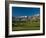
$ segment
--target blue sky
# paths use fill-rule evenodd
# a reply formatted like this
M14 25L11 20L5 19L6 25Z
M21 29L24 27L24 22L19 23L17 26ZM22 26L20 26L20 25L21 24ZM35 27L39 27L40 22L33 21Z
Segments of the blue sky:
M35 8L29 7L12 7L12 16L32 16L34 14L35 15L36 14L40 14L40 8L37 8L33 7Z

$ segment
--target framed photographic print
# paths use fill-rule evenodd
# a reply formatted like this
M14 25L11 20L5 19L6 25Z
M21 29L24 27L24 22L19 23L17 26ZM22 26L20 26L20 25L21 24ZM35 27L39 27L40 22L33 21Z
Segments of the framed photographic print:
M45 4L44 3L36 2L22 2L18 1L20 2L14 1L7 2L6 0L6 15L5 13L6 19L6 23L5 21L6 25L6 29L5 27L6 31L6 37L12 37L25 36L31 36L44 35L45 33Z

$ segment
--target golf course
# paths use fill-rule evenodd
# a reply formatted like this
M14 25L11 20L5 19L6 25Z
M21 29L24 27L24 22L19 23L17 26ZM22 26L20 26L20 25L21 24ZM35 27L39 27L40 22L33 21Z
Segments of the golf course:
M40 30L40 20L30 20L32 21L28 20L26 21L12 21L12 31L19 31L30 30Z

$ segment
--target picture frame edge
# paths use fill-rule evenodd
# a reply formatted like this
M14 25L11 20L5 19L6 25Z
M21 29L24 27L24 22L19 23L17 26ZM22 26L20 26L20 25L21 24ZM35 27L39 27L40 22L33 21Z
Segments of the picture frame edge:
M6 38L9 37L18 37L29 36L36 36L45 35L45 3L43 3L37 2L39 3L35 2L34 3L36 4L40 4L41 5L42 3L43 7L43 33L39 34L34 34L22 35L13 35L9 36L8 33L8 21L9 17L8 19L9 15L8 10L9 6L9 2L7 1L5 1L5 36ZM23 2L24 3L32 3L34 2ZM16 2L20 2L21 1L14 1ZM21 3L22 3L22 2L21 2Z

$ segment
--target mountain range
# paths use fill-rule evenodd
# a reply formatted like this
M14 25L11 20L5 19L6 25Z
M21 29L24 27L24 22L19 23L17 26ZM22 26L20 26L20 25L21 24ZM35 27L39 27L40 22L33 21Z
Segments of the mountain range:
M17 16L13 17L12 15L12 20L19 21L20 20L21 21L30 20L34 19L32 20L40 19L40 14L34 14L36 15L28 16Z

